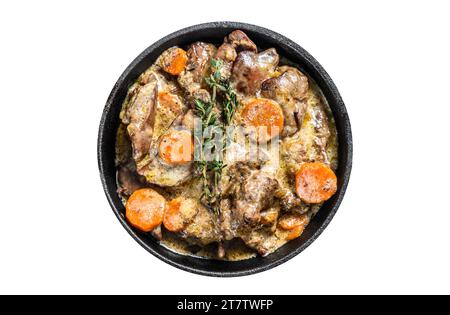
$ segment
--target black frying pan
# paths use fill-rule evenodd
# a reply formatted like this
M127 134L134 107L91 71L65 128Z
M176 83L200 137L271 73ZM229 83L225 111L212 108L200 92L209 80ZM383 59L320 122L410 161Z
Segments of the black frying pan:
M270 269L292 258L304 250L322 233L334 216L343 198L349 180L352 163L352 138L350 122L345 106L334 83L319 63L307 52L301 47L287 38L270 30L257 26L247 24L231 22L213 22L189 27L169 35L150 46L133 61L119 78L108 99L100 123L98 139L98 160L101 179L108 200L116 216L131 236L148 251L162 260L174 266L187 271L204 275L222 277L241 276L256 273ZM119 125L119 113L128 89L141 73L151 66L159 55L168 48L176 45L185 46L196 41L210 42L219 45L225 36L235 29L239 29L245 32L261 49L273 47L277 49L283 61L295 64L303 71L313 78L323 92L332 110L336 122L339 144L339 167L336 174L338 178L338 189L336 194L326 202L308 226L302 236L288 243L274 253L266 257L259 257L239 262L233 262L201 259L177 254L161 246L152 237L139 232L132 228L125 219L124 214L125 210L117 194L115 159L115 141L117 129Z

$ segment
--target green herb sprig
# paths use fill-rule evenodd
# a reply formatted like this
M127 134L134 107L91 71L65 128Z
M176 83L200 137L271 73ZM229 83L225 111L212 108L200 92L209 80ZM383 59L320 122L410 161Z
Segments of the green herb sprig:
M201 148L200 159L195 162L196 172L202 176L203 188L202 199L217 215L220 211L221 194L219 190L219 185L222 175L222 171L225 166L223 162L220 158L222 152L214 152L214 157L211 161L207 161L204 155L204 151L214 149L213 138L214 133L219 129L223 132L226 126L230 124L238 106L237 96L231 86L230 82L222 77L221 71L223 67L223 61L213 59L211 62L212 74L204 79L212 91L211 101L206 103L200 100L195 100L195 109L202 122L202 130L210 130L209 134L202 139L196 138L197 147ZM218 116L214 110L216 107L220 107L222 111L221 116L223 122L220 121ZM222 100L220 103L217 101L219 92ZM225 136L224 147L226 147L227 140Z
M237 96L234 90L231 86L230 82L222 77L221 71L224 65L222 60L213 59L211 62L211 67L213 70L212 74L204 80L212 90L212 101L215 102L216 101L217 93L218 91L222 92L224 100L221 105L224 118L224 124L229 125L238 106Z
M209 132L205 137L204 134L195 136L196 147L201 149L199 159L195 163L196 172L201 175L203 184L203 190L201 198L203 202L209 206L214 212L219 213L220 201L220 194L218 187L221 178L222 170L224 166L222 161L220 159L220 152L213 151L214 157L211 162L206 160L205 151L211 152L214 149L213 136L215 132L222 128L222 125L214 111L214 103L211 102L205 103L199 100L195 100L195 109L202 122L202 131L208 130Z

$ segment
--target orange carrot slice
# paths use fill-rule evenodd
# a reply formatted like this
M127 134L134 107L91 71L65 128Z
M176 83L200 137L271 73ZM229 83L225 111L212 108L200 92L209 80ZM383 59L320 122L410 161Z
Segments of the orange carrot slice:
M194 148L194 144L193 137L190 131L186 130L172 130L172 131L162 136L159 145L159 155L161 159L167 163L172 164L185 164L190 162L193 160Z
M323 163L317 162L312 163L303 163L296 174L296 193L305 203L321 203L331 198L335 193L337 189L337 178L335 174L328 166Z
M269 99L257 98L244 105L241 114L245 124L257 128L258 142L266 142L279 135L283 128L284 122L284 118L282 109L278 103Z
M148 188L136 190L129 198L126 205L126 217L132 226L144 232L150 232L162 223L166 202L164 197L152 189Z
M283 229L289 231L289 232L286 237L287 240L292 240L299 237L303 232L305 228L309 222L309 219L307 215L292 214L288 214L286 215L285 215L279 220L278 225Z
M301 226L297 227L292 230L291 229L288 235L287 234L286 240L290 240L288 241L295 239L299 237L303 234L305 227Z
M292 214L288 214L279 219L279 226L285 230L292 230L300 226L305 226L307 225L309 220L307 216L306 215Z

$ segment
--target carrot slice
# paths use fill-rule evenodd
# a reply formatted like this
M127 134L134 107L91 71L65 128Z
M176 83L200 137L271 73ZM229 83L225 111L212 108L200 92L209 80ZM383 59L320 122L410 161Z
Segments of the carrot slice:
M158 99L159 105L160 107L165 109L170 110L173 112L178 112L183 105L182 102L178 96L174 94L162 91L164 92L158 92Z
M337 189L337 178L335 174L328 166L323 163L317 162L312 163L303 163L296 174L296 193L305 203L321 203L331 198L335 193Z
M162 136L159 145L159 155L161 159L170 164L185 164L190 162L193 160L194 146L194 142L193 137L190 131L186 130L172 130L172 131Z
M301 226L305 227L308 224L309 220L307 216L306 215L292 214L287 214L282 217L279 221L279 226L285 230L293 230Z
M166 209L164 214L163 223L165 228L170 231L175 232L179 232L183 230L192 220L198 212L197 204L194 200L181 197L179 197L174 199L167 203Z
M126 217L132 226L144 232L150 232L162 223L166 202L164 197L152 189L148 188L136 190L129 198L126 205Z
M305 228L304 226L301 226L297 227L292 230L291 229L288 235L287 234L286 240L290 240L288 241L295 239L299 237L303 234Z
M278 225L283 229L289 231L289 232L286 237L287 240L292 240L299 237L303 232L305 228L309 222L309 219L307 215L292 214L288 214L286 215L285 215L279 220Z
M269 99L257 98L244 105L241 114L244 121L249 126L257 128L257 132L258 142L266 142L279 135L283 128L284 122L284 118L282 109L278 103Z
M166 72L173 75L179 75L185 68L188 59L186 51L180 48L176 47L170 48L162 54L161 65L162 69Z

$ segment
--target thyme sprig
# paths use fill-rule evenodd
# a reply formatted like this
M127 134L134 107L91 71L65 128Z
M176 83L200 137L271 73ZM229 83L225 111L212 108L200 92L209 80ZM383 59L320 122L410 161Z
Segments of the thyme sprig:
M216 101L217 93L218 91L222 92L223 100L221 105L223 113L224 119L224 124L229 125L238 106L238 101L237 96L229 81L222 77L222 69L224 65L222 60L212 59L211 64L212 72L210 76L205 79L205 80L208 85L212 90L212 101L215 102Z
M212 72L209 77L205 78L207 85L211 88L212 92L211 101L206 103L200 100L195 100L195 109L202 122L202 130L209 130L208 134L200 139L197 136L195 139L197 146L200 150L200 157L195 163L197 173L201 174L203 185L203 191L201 199L212 209L218 214L220 210L221 193L219 190L219 185L222 175L222 171L225 166L221 158L223 151L226 147L228 140L226 136L224 138L224 149L218 151L214 151L215 146L213 136L218 131L224 132L226 126L230 124L238 106L237 96L232 87L229 81L222 77L223 61L214 59L211 62ZM210 152L213 151L213 160L207 161L205 156L205 152ZM221 117L223 122L220 121L218 116L214 110L218 107L222 108ZM218 102L218 94L220 93L221 102Z
M206 103L196 99L195 104L195 109L201 120L202 125L202 134L195 136L196 147L200 149L200 155L195 163L196 172L201 175L203 190L201 198L203 202L209 206L214 212L218 213L220 204L220 193L218 187L221 177L224 165L221 159L220 151L216 151L213 137L216 132L221 130L222 126L214 110L214 103L210 102ZM212 160L207 159L204 152L211 152L213 155ZM206 135L203 132L204 130L208 131Z

